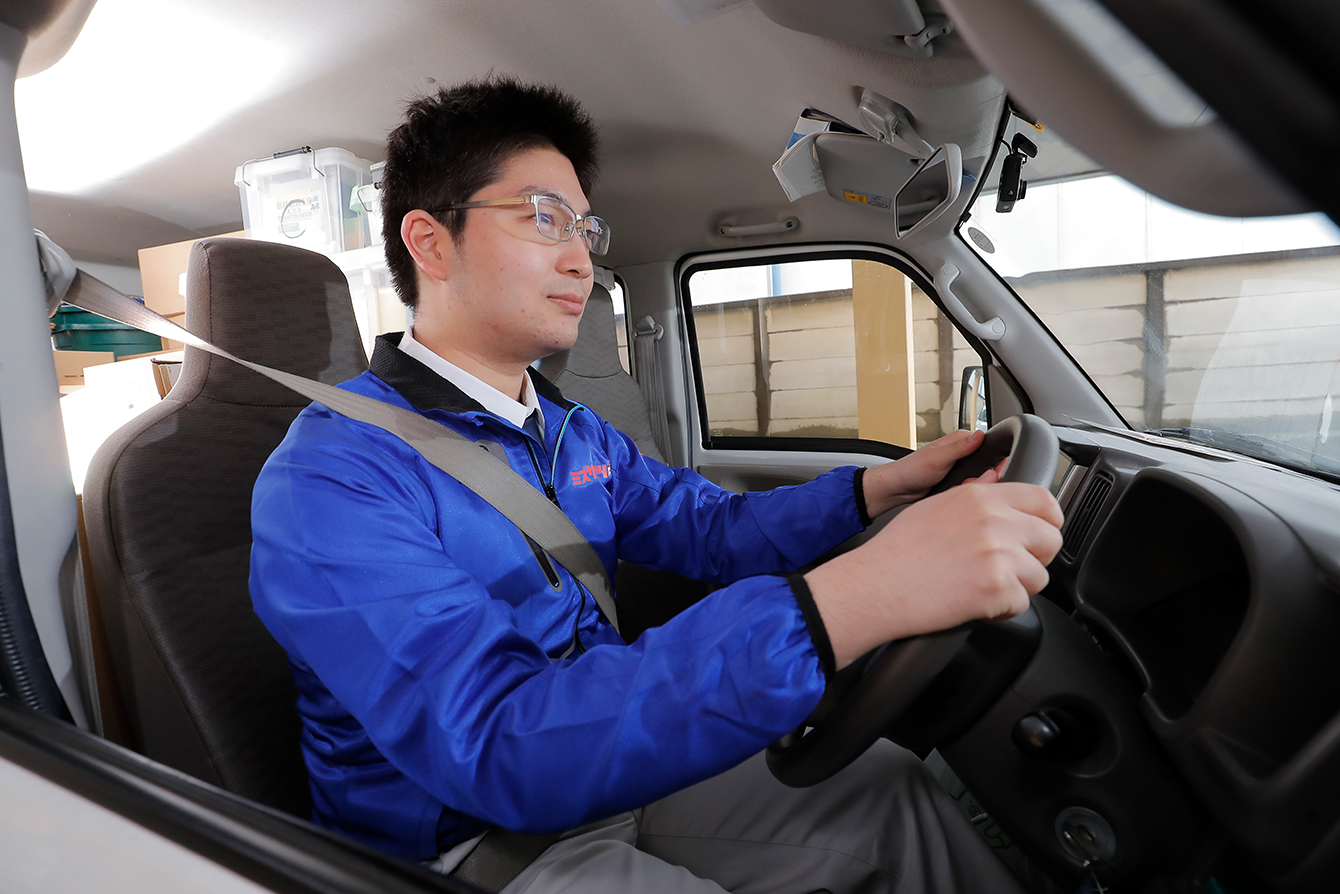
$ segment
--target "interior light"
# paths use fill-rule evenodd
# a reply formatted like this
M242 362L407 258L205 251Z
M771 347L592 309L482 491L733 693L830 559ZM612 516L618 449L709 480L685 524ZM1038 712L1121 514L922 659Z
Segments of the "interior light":
M27 183L33 190L75 195L126 173L204 133L275 87L289 55L278 45L232 23L212 19L166 0L99 0L79 37L62 61L43 72L16 82L15 102Z

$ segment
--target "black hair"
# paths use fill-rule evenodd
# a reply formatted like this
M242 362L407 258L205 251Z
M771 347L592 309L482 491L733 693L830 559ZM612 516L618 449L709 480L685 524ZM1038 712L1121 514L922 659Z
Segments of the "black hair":
M486 76L409 102L403 121L387 137L387 157L380 188L385 256L400 300L412 309L418 302L416 266L400 235L402 219L411 210L431 211L464 202L498 179L500 169L514 154L536 148L553 148L571 161L581 188L588 196L598 173L598 138L593 120L577 101L553 86L524 84L511 76ZM435 214L457 243L465 227L464 211Z

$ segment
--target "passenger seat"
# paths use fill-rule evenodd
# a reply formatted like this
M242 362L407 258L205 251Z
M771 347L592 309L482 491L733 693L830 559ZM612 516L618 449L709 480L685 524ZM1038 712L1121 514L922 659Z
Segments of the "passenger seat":
M538 370L557 385L566 398L586 405L619 430L630 436L644 455L662 462L666 461L654 441L647 403L636 381L624 369L618 356L617 327L611 295L603 284L594 285L580 324L578 338L572 349L541 360ZM621 632L630 643L647 628L659 626L709 593L709 585L673 574L620 561L615 582Z
M254 614L248 588L251 493L259 470L309 400L231 361L188 347L179 381L163 401L115 433L94 456L85 482L84 509L97 594L117 686L125 705L132 746L150 758L247 797L305 818L311 815L307 776L300 754L296 692L286 655ZM367 369L345 276L327 257L294 247L241 239L211 238L195 244L189 261L186 325L190 331L241 357L334 385Z

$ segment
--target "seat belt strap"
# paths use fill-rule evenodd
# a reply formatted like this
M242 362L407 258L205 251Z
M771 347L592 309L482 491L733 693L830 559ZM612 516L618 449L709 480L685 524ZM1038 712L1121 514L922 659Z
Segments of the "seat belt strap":
M649 315L638 321L634 331L634 359L639 387L647 404L653 440L666 462L671 460L665 392L661 385L657 349L657 344L664 335L664 328Z
M83 271L79 271L64 298L66 303L127 325L204 350L249 368L342 415L382 429L404 441L427 460L486 501L562 565L591 593L602 613L617 631L618 621L610 579L598 555L569 518L563 512L507 464L458 433L415 412L382 401L242 359L198 337Z
M541 835L529 835L499 828L489 830L458 866L449 873L453 877L470 883L490 892L500 892L549 847L560 839L560 833Z

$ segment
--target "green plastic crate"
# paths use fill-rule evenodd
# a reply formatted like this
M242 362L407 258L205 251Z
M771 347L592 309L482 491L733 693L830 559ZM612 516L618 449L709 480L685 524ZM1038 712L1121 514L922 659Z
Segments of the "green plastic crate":
M116 359L126 356L161 351L163 347L161 338L126 326L118 329L67 329L53 332L53 342L57 350L114 352Z
M52 319L52 337L54 346L58 350L113 352L118 359L124 356L161 351L163 347L162 341L158 336L129 327L110 319L67 305L62 305Z

